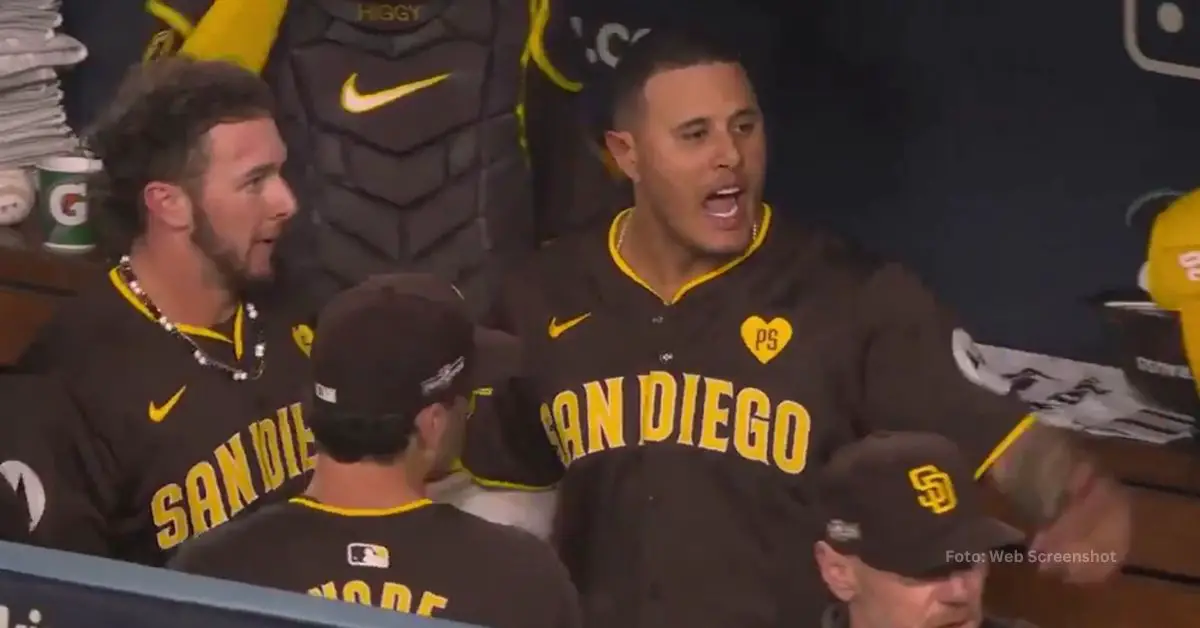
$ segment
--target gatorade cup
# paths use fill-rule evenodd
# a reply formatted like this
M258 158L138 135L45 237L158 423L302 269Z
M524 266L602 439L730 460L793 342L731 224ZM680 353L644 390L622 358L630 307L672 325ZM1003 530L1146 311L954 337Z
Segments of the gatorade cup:
M37 174L39 191L38 216L45 236L44 247L54 252L81 253L93 250L96 245L96 237L88 218L87 187L87 176L102 169L102 164L99 160L84 156L61 156L48 158L37 164Z

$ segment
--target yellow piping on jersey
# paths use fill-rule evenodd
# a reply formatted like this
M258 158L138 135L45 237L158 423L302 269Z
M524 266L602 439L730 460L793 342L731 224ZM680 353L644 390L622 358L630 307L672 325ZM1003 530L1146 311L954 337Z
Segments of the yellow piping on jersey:
M144 6L145 11L158 19L175 31L184 39L191 36L195 28L189 19L180 12L172 7L166 4L161 0L147 0Z
M419 499L399 506L387 508L342 508L321 503L306 497L293 497L288 502L298 505L335 515L350 517L375 517L397 515L412 511L433 504L432 500L425 498Z
M180 55L203 60L223 60L232 62L255 73L261 73L277 38L280 25L288 5L288 0L214 0L212 5L200 20L179 50Z
M244 349L244 317L243 308L239 305L234 318L233 331L233 341L235 358L241 360Z
M686 283L668 300L659 294L629 266L618 250L618 242L623 221L631 215L633 208L628 208L619 213L611 222L608 239L608 248L612 259L621 272L663 301L667 305L671 305L679 301L688 291L729 271L744 261L760 248L765 239L771 224L772 210L768 204L762 203L763 213L761 224L756 236L747 249L740 255L718 268L697 277Z
M1024 434L1037 423L1037 417L1033 414L1029 414L1021 420L989 454L975 472L974 476L976 480L980 479L1003 454Z
M183 324L177 324L176 329L191 336L208 338L234 344L239 358L242 351L236 348L243 346L241 335L242 327L239 323L243 315L243 306L239 303L235 317L234 333L237 339L232 339L221 333L207 328ZM157 322L152 314L126 284L115 267L109 271L110 281L121 296L133 307L151 321Z
M469 476L473 483L483 488L499 490L506 490L526 492L542 492L554 489L556 485L542 486L538 486L528 485L505 481L492 480L481 477L473 473L464 466L460 470Z

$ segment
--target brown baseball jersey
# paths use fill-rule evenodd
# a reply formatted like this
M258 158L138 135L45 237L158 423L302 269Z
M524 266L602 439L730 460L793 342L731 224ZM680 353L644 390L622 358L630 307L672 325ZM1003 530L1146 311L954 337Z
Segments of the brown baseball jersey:
M251 320L242 306L228 322L213 329L179 326L212 357L228 364L246 364L260 333L266 345L265 366L257 380L233 381L228 374L198 363L189 344L160 327L115 270L62 306L18 365L20 370L49 375L61 380L80 416L71 426L45 435L69 453L51 473L67 496L49 508L38 530L43 542L56 547L153 565L164 564L167 553L189 538L220 525L276 491L290 497L302 490L312 464L313 438L303 419L300 400L312 384L307 356L312 334L308 315L275 303L276 299L255 303L259 318Z
M77 424L78 416L67 391L55 378L6 374L0 377L0 406L3 410L3 418L0 422L0 494L4 514L0 514L0 521L9 522L17 511L12 508L14 503L20 506L23 534L10 538L8 533L0 532L0 538L37 540L42 529L40 525L50 512L50 520L63 506L63 488L58 468L70 460L73 455L59 436ZM64 498L69 501L75 496L69 494ZM16 498L16 502L8 501L10 495Z
M979 385L981 368L964 358L964 333L914 276L899 266L876 261L826 233L776 225L768 207L748 252L666 298L655 295L616 252L621 215L607 229L556 242L541 253L506 286L491 323L521 336L528 361L528 377L495 394L471 421L463 464L485 487L559 487L557 544L580 592L585 621L591 626L757 627L818 624L826 598L810 556L818 525L811 507L813 474L835 448L875 429L940 432L957 443L980 474L1032 420L1022 402Z
M0 477L0 541L19 542L27 542L30 538L30 519L26 501L16 488L9 483L5 477Z
M335 508L303 497L272 505L186 544L168 566L185 572L309 594L320 597L494 628L576 628L581 625L576 594L566 571L550 546L518 528L496 525L447 505L424 499L397 508L370 510Z

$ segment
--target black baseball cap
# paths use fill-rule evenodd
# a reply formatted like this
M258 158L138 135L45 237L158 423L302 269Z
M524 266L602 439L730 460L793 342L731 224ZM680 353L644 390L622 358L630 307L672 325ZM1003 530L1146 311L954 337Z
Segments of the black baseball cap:
M965 557L1020 543L1024 535L1018 530L984 514L981 492L971 471L952 442L937 434L914 432L878 432L837 451L818 479L819 508L825 525L824 540L840 553L854 555L875 569L910 577L928 577L962 561Z
M336 296L320 313L311 352L314 380L312 399L315 412L335 415L412 417L429 404L459 395L467 396L476 388L496 385L517 375L521 361L518 339L508 334L474 325L464 298L454 285L429 274L399 273L374 276Z

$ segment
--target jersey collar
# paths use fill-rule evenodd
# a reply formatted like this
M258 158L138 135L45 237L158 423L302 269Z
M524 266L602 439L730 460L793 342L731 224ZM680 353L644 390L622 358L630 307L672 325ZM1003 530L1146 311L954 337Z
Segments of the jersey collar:
M621 255L617 245L620 234L620 227L634 209L630 207L622 211L611 221L608 231L608 252L613 262L624 275L643 288L656 296L666 305L677 303L687 292L728 272L753 255L763 244L771 227L772 221L772 209L769 204L763 203L762 219L756 236L744 252L720 267L693 279L684 285L670 298L657 294L644 279L638 276Z
M243 345L244 315L243 306L239 303L234 318L232 338L226 334L207 328L183 324L175 325L180 332L196 337L201 337L230 343L234 345L236 357L241 358ZM149 320L157 323L151 313L125 282L115 267L109 271L109 279L116 290L127 303Z

